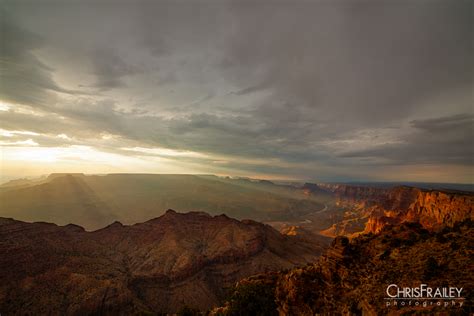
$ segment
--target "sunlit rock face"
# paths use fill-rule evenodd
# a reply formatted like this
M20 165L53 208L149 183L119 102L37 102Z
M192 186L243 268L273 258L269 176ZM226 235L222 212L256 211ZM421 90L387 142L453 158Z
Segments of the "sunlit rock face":
M474 193L469 192L442 190L426 190L413 187L401 186L388 189L362 186L353 186L341 184L336 185L320 185L334 194L337 204L347 208L356 210L361 218L366 218L365 232L379 233L385 226L405 222L418 222L426 229L439 229L445 226L452 226L456 223L468 219L474 219Z
M406 222L415 222L420 223L423 227L431 230L438 229L448 226L452 227L455 223L463 221L467 219L474 219L474 194L461 192L435 191L429 191L412 188L403 188L396 188L396 192L402 194L395 194L395 199L397 207L392 206L386 209L382 207L372 214L367 223L365 232L379 232L385 225ZM396 199L400 196L400 200Z
M429 191L425 192L419 192L415 201L410 207L405 218L411 221L418 221L425 227L430 228L434 228L445 225L452 226L457 222L467 219L474 219L474 194L464 194L434 191Z
M100 230L88 232L76 225L59 226L47 223L27 223L0 217L0 253L8 255L0 255L0 309L2 313L63 314L121 314L175 312L186 305L205 310L219 303L225 295L225 289L240 279L258 273L289 268L315 261L323 249L317 244L281 234L269 226L251 220L239 221L223 215L213 216L202 212L178 213L169 209L164 215L146 222L128 226L115 222Z
M446 307L433 305L425 308L418 306L408 306L402 310L386 304L386 288L390 283L415 287L426 281L433 286L443 285L443 280L449 280L452 286L468 288L472 285L473 280L470 272L468 254L461 249L472 243L473 230L472 222L466 221L436 233L427 231L418 224L404 224L387 227L378 234L358 237L350 241L339 236L328 251L313 265L300 269L294 269L281 276L276 286L276 298L280 315L349 314L380 315L403 311L408 312L425 312L436 313ZM449 310L461 314L467 311L470 307L457 305ZM471 293L465 292L466 303L472 297Z
M240 305L243 316L256 300L243 296L251 285L258 287L267 298L258 297L258 301L269 304L266 308L272 308L275 315L301 315L305 316L322 315L370 315L433 314L446 313L460 315L468 315L472 307L467 304L473 300L473 292L467 290L474 284L469 249L472 245L474 236L473 221L466 220L436 232L427 230L418 223L407 223L385 226L378 234L365 234L352 239L342 236L335 238L331 246L315 263L274 274L261 275L239 282L235 289L245 300ZM423 299L416 305L405 302L405 306L394 306L396 300L387 300L387 287L392 284L403 287L415 288L423 284L433 287L451 286L463 289L460 300L444 300L441 305L434 304L423 306ZM224 305L224 310L233 310L233 302L229 302ZM447 308L445 302L449 304Z

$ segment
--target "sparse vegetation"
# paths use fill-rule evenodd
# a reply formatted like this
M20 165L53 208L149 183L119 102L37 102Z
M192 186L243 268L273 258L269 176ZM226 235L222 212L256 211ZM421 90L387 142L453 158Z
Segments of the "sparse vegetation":
M431 257L427 259L427 260L425 263L425 270L424 277L428 280L432 279L438 272L439 268L439 266L437 260Z
M278 315L276 308L277 308L275 301L275 288L274 284L270 282L261 281L257 281L240 283L235 289L230 299L228 308L225 316L245 316L249 315L262 316L267 316Z
M179 316L199 316L203 314L199 311L200 310L188 306L184 306L178 311L176 315Z
M254 315L255 310L247 309L254 307L253 295L256 293L265 298L265 302L257 302L263 306L272 306L274 300L279 312L288 315L337 315L341 314L360 315L364 314L383 315L395 310L382 304L387 284L411 285L416 286L423 282L428 282L432 285L448 287L455 283L457 287L469 288L474 282L470 265L470 254L464 251L472 242L473 231L474 227L470 221L465 221L453 229L448 227L439 233L427 231L419 226L402 224L383 231L380 235L362 236L351 240L350 244L334 243L327 255L313 265L293 269L278 275L274 292L275 296L271 298L267 297L272 291L261 290L257 285L263 283L263 276L258 283L250 281L248 286L242 287L228 304L234 308L234 314L221 314L225 315ZM473 309L467 305L450 308L453 315L469 314ZM427 314L437 314L446 310L441 306L434 305L426 308L423 312ZM396 313L409 314L420 311L408 306L401 310L397 306ZM440 235L447 235L454 241L439 245ZM466 301L472 301L473 293L466 292ZM341 256L349 246L352 250L347 257ZM450 260L456 264L454 268L449 265ZM361 298L368 298L368 300L361 304ZM458 245L453 250L452 244ZM374 260L377 255L380 260ZM394 249L393 245L400 246Z

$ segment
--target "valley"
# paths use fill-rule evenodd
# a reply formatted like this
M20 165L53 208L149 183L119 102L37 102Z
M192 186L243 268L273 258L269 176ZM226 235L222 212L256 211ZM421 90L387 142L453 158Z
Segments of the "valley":
M317 196L306 196L300 189L290 186L281 186L269 182L240 179L227 179L214 176L184 175L124 174L98 175L68 174L52 174L40 182L34 181L29 184L24 182L18 187L9 185L0 187L0 216L29 221L46 221L64 225L72 223L82 226L89 230L99 229L116 220L128 224L142 222L161 215L165 209L173 209L179 211L201 211L216 215L223 214L240 219L251 219L259 221L274 220L289 220L322 208L322 204Z
M377 315L384 311L382 287L389 281L413 285L414 280L432 280L436 285L444 279L433 275L433 269L447 274L462 287L473 285L468 264L474 216L474 193L449 189L429 189L416 187L312 183L283 184L259 180L211 176L123 174L101 175L53 174L38 180L11 182L0 187L0 258L0 312L7 314L64 314L73 315L96 314L104 315L153 313L172 314L189 307L196 316L206 311L211 315L235 315L235 307L253 315L255 306L268 309L264 315L309 315L332 312ZM439 248L453 259L452 264L436 254ZM463 271L458 278L454 276L455 265ZM335 297L345 297L345 304L338 304ZM432 262L429 257L436 257L436 268Z

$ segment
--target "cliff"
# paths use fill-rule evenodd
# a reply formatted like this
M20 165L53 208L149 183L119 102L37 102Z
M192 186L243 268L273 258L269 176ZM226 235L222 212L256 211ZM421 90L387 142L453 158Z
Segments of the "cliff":
M415 200L410 206L406 215L406 220L420 222L425 228L436 228L445 225L452 226L457 222L467 219L474 219L474 194L470 193L455 192L427 191L420 191Z
M323 256L316 263L275 274L261 275L243 280L237 284L232 299L219 309L220 315L239 315L232 312L238 307L240 314L256 314L265 310L267 315L400 315L417 313L432 314L468 315L472 312L473 292L468 290L474 283L470 254L466 249L471 249L474 242L474 227L472 221L468 220L446 228L438 232L430 232L417 223L406 223L394 226L387 226L378 234L370 234L351 239L341 236L336 238ZM443 300L440 305L427 303L425 307L422 300L408 304L394 306L394 300L387 301L386 289L391 284L396 284L402 287L417 287L421 284L427 284L431 287L453 286L463 288L461 301ZM263 293L258 296L247 295L254 292Z
M425 228L432 230L440 229L446 226L452 227L456 223L469 219L474 220L474 194L468 192L448 191L440 191L422 190L414 188L401 187L393 189L388 199L373 211L366 225L365 232L369 232L378 233L386 224L395 224L405 222L415 222L419 223Z
M474 193L450 190L426 190L414 187L400 186L388 189L364 186L356 186L341 184L320 184L319 186L333 193L335 197L337 205L353 210L357 215L350 220L365 218L367 220L364 232L379 233L385 225L407 222L418 222L425 228L432 230L448 226L452 227L456 223L468 219L474 219ZM331 230L337 230L337 224Z

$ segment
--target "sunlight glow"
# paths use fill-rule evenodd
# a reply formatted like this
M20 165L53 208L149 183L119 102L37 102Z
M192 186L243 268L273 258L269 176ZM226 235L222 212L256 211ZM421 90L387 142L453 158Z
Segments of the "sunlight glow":
M26 139L28 140L20 141L15 141L11 142L7 141L0 141L0 146L38 146L39 144L33 140L31 139Z
M21 142L0 144L0 178L16 178L24 176L47 174L57 172L105 173L128 173L132 172L149 173L204 173L202 169L192 163L178 162L164 157L152 156L129 156L116 153L100 151L90 146L80 146L76 145L60 147L44 147L38 146L31 140Z
M35 132L29 131L14 131L10 130L0 129L0 136L7 137L12 137L15 135L24 135L37 136L41 134Z
M88 146L71 146L67 147L17 147L19 148L6 147L4 151L3 159L7 160L22 161L26 161L31 163L46 162L68 162L69 164L89 162L90 163L94 163L119 164L124 157L119 155L101 152L94 149Z
M0 101L0 111L7 111L9 110L11 106L10 106L4 102L2 101Z
M173 157L182 157L203 158L207 158L208 156L204 154L196 152L190 151L182 151L165 148L157 148L159 147L152 148L136 147L130 148L126 147L128 148L120 148L123 150L154 155L160 156Z
M68 135L64 134L61 134L57 135L57 137L62 139L69 140L71 139Z

